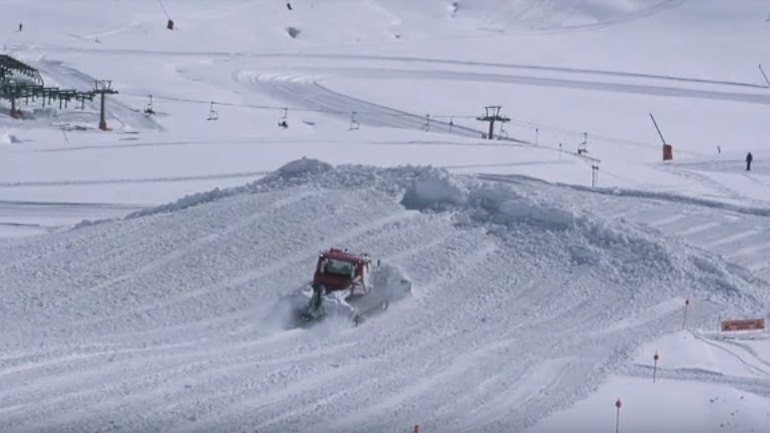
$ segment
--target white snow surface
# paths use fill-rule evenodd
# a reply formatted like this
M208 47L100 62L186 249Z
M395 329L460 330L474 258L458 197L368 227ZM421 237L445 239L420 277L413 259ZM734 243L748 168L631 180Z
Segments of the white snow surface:
M715 333L720 320L768 316L770 272L768 86L757 65L767 61L767 1L677 0L289 0L219 0L67 0L0 0L0 50L39 69L47 85L88 91L96 79L108 79L120 93L107 97L108 132L97 131L98 100L78 110L18 101L25 119L10 119L6 100L0 107L0 432L404 432L420 424L423 432L614 432L617 398L622 399L620 432L765 432L770 421L770 340L765 333ZM366 252L410 275L414 293L358 327L334 318L309 329L283 329L279 301L308 282L319 250L333 246ZM476 120L486 105L499 105L511 121L494 129L498 140L484 140L487 125ZM661 162L661 143L648 115L654 113L675 160ZM755 156L751 172L743 168L748 150ZM575 152L585 139L587 154ZM151 102L155 116L142 113Z
M135 431L232 431L246 428L261 431L402 431L405 426L393 420L416 420L441 431L523 431L548 414L586 395L610 374L632 361L638 345L679 329L683 292L702 301L690 315L692 326L706 327L717 312L750 313L766 309L768 287L721 259L634 223L618 221L575 204L562 206L563 188L548 188L524 178L509 184L457 177L428 168L333 167L313 160L299 160L252 184L197 203L40 237L0 249L4 265L2 292L2 393L4 430L67 431L95 430L112 425ZM341 243L402 267L414 280L413 296L358 329L335 321L307 330L284 331L269 314L281 296L302 286L318 250ZM444 179L457 200L449 204L436 179ZM411 196L425 213L400 204ZM658 308L673 301L674 309Z

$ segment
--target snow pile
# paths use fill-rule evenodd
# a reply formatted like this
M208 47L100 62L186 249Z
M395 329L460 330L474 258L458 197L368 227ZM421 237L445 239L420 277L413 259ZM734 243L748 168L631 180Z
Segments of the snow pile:
M680 328L684 294L699 300L687 319L694 326L712 324L718 310L764 308L768 302L742 303L753 288L716 257L711 257L651 230L590 212L573 189L520 179L515 184L457 176L429 167L332 166L318 160L304 159L292 162L257 182L228 190L217 190L178 202L164 214L98 224L1 247L0 260L9 264L1 275L0 343L10 353L42 353L39 367L11 360L26 368L4 376L5 406L20 407L0 419L0 430L21 426L29 430L53 418L71 431L94 431L112 420L125 431L193 428L197 431L400 431L392 419L417 419L442 431L523 431L547 415L589 394L633 357L637 346ZM308 283L318 251L333 244L368 253L387 264L372 274L376 287L387 287L390 295L412 294L357 329L332 321L317 329L284 331L282 317L290 311L280 298ZM38 348L93 348L93 356L73 357ZM725 296L713 282L714 275L730 279L738 293ZM167 401L173 401L185 417L168 416ZM138 395L146 397L139 408L132 405ZM287 404L302 409L286 415Z
M425 167L405 166L390 168L381 168L359 165L343 165L335 166L313 158L303 158L286 163L275 171L256 181L238 187L219 189L188 195L174 202L136 212L126 218L133 218L176 211L241 194L250 194L284 190L300 186L309 186L318 188L351 189L372 188L394 197L400 196L415 178L424 174L431 169Z
M316 159L303 157L303 158L289 162L276 170L273 174L266 176L265 182L284 181L290 183L298 181L305 181L317 176L334 171L334 166L325 162Z
M735 297L750 301L744 295L749 287L763 284L741 269L679 242L661 239L662 234L652 229L625 221L609 221L575 204L573 198L562 200L538 189L531 191L515 184L481 181L476 178L453 175L440 168L407 166L382 168L359 165L333 165L316 159L302 158L288 163L259 180L240 187L214 190L184 197L176 202L131 214L129 218L172 212L237 195L273 192L299 187L360 190L370 189L385 193L407 209L423 211L449 211L459 226L482 227L508 244L535 255L544 251L559 252L574 266L603 267L608 276L618 281L642 283L653 273L674 286L691 277L706 282L713 290L713 297ZM537 238L538 242L522 243L524 238Z
M128 219L157 214L177 211L202 204L207 203L233 195L233 191L216 188L213 190L201 193L189 194L174 202L152 208L142 210L129 214L126 218Z
M211 191L185 197L177 202L136 213L132 217L171 212L241 194L254 194L281 191L299 187L303 188L345 190L373 190L384 193L407 209L434 212L449 211L458 227L481 227L521 253L536 255L552 254L572 265L594 271L601 268L606 277L619 283L645 286L651 275L656 275L674 290L693 279L701 282L711 290L703 296L715 300L729 299L740 305L750 305L753 301L754 287L765 286L748 273L713 256L672 239L663 239L661 233L651 228L626 221L608 220L579 205L573 196L560 198L560 194L589 194L542 184L530 188L525 177L516 184L484 181L475 178L453 175L442 169L410 166L382 168L359 165L333 165L316 159L304 158L288 163L259 180L240 187ZM528 243L521 239L537 239Z
M477 221L494 223L508 226L515 223L524 223L537 226L541 229L548 230L565 230L575 225L577 215L570 210L561 208L555 203L550 203L533 196L522 196L509 186L500 184L491 183L481 185L472 191L470 200L473 205L472 218Z
M468 189L461 183L444 170L433 169L426 172L422 175L413 180L406 191L402 200L402 204L409 209L425 210L426 209L440 209L447 205L453 205L457 206L465 204L468 198Z
M133 218L162 213L172 212L233 196L238 194L262 192L272 189L280 189L305 184L312 181L312 179L334 170L333 165L314 159L304 158L289 162L261 180L238 187L222 189L218 188L209 191L187 195L177 201L156 207L143 210L131 214L126 218Z
M662 233L648 227L626 221L609 220L575 204L574 198L561 201L552 195L536 190L532 192L508 183L482 182L473 178L458 177L437 169L425 169L407 188L402 203L407 209L452 211L458 224L471 227L482 226L508 244L532 254L560 252L568 257L569 263L576 266L603 270L609 278L621 283L643 285L650 275L657 275L665 282L675 288L692 280L702 281L710 290L706 297L713 300L729 299L744 305L755 303L753 287L765 285L750 274L718 257L700 251L674 239L664 239ZM539 242L523 243L521 239L538 238Z

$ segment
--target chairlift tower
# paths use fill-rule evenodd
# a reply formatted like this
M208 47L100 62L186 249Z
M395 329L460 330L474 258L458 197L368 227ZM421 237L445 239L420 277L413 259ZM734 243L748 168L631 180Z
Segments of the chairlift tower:
M478 121L487 122L489 123L489 131L485 138L490 140L493 139L494 133L494 128L495 122L499 122L503 124L510 121L510 119L506 117L500 115L501 106L486 106L484 115L476 118Z
M109 130L106 122L105 113L105 96L108 94L117 94L118 92L112 88L112 80L96 80L95 85L94 93L100 95L100 116L99 129L105 131Z

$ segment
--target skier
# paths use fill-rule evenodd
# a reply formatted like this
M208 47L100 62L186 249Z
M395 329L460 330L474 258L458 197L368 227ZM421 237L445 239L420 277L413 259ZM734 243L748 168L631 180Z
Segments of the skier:
M293 9L290 2L288 2L287 1L286 6L288 10L293 10Z
M746 171L750 171L751 167L751 164L753 160L753 156L752 156L751 152L748 152L745 159L746 163Z
M21 23L19 23L18 31L21 32L22 32L23 28L23 24Z

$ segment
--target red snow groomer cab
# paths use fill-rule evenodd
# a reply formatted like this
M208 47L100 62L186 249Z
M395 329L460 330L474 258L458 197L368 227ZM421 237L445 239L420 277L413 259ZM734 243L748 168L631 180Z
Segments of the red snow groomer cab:
M343 305L352 311L355 310L346 302L355 298L368 294L371 289L369 282L369 273L371 265L371 258L365 254L353 254L337 248L332 248L319 254L311 286L312 290L311 299L304 315L309 320L317 318L324 314L322 306L324 300L332 300L337 304Z
M321 253L318 258L312 284L313 287L322 286L329 292L354 288L353 293L364 294L368 291L367 282L368 274L371 263L370 257L366 254L360 255L355 255L339 249L332 248L327 251Z

